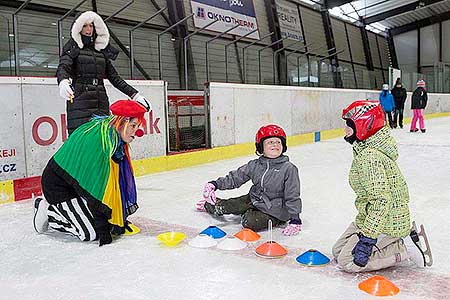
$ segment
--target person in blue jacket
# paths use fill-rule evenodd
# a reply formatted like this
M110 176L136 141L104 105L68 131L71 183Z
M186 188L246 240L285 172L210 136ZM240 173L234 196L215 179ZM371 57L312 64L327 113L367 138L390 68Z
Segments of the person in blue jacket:
M389 85L387 84L383 84L381 93L379 99L386 118L387 117L390 128L394 128L394 126L392 114L395 109L395 104L393 96L389 90Z

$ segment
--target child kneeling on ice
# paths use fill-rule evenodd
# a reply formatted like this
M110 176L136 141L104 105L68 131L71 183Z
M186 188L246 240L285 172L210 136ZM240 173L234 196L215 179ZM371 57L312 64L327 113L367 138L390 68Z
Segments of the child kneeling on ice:
M119 100L110 106L111 116L96 117L77 128L49 161L42 175L42 188L45 198L36 198L34 204L35 208L34 227L38 233L43 233L50 227L58 231L70 234L77 237L82 241L91 241L99 239L99 246L112 243L111 233L123 234L125 230L133 232L133 228L127 220L128 216L132 214L138 209L136 188L128 145L139 135L137 131L140 125L145 123L144 115L148 110L138 102L127 100Z
M355 205L358 213L354 222L352 222L333 247L332 252L338 264L346 272L359 272L379 270L393 266L409 258L422 267L433 264L428 240L423 228L418 233L414 223L412 227L410 221L408 186L396 162L398 155L396 142L385 125L385 119L383 111L378 101L361 100L353 103L344 110L342 116L346 123L345 130L345 140L353 145L353 160L349 175L349 182L356 195ZM419 236L423 237L427 249L422 246Z
M289 157L283 154L287 149L286 142L286 135L283 129L276 125L266 125L259 129L255 137L256 154L260 157L251 161L226 175L206 184L203 191L203 199L197 203L197 210L206 211L210 214L216 216L227 214L242 215L241 223L243 227L258 231L267 229L269 219L275 227L290 221L282 232L286 235L297 235L301 229L301 220L299 216L302 208L302 203L300 197L300 181L297 167L289 161ZM253 184L248 194L236 198L224 199L216 198L215 190L226 190L238 188L251 179Z

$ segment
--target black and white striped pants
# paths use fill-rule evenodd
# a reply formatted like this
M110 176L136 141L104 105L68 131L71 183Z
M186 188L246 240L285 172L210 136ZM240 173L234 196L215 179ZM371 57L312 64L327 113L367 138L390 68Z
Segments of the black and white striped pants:
M75 198L68 201L55 205L50 205L47 212L50 227L61 232L68 233L77 237L82 241L92 241L96 239L96 232L94 228L94 220L91 212L88 207L86 200L82 198Z

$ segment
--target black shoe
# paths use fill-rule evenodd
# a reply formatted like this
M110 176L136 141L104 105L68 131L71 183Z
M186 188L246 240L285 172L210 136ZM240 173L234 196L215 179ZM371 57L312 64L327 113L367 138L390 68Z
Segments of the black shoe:
M206 202L204 206L205 210L210 214L214 216L222 216L224 213L224 209L223 205L221 205L218 201L215 205L209 204L211 203Z
M424 133L426 132L426 129L421 129L421 132Z
M410 132L417 132L420 130L418 129L410 129Z
M402 129L403 129L403 125L398 126Z

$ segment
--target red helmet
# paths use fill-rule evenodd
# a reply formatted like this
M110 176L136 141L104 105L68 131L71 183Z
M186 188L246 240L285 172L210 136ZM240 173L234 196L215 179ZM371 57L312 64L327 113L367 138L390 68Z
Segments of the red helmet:
M355 125L356 132L356 136L358 140L365 140L374 134L378 131L385 126L385 117L379 101L373 100L357 100L344 109L341 117L345 120L352 120Z
M278 137L281 139L283 147L282 153L283 153L287 150L286 139L286 134L284 130L279 126L272 124L267 125L263 126L257 131L255 139L256 152L260 154L264 153L263 152L263 148L262 144L265 139L271 137Z

